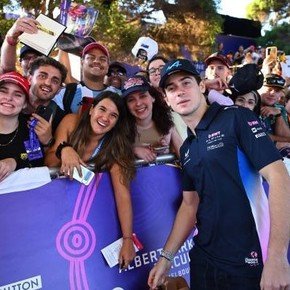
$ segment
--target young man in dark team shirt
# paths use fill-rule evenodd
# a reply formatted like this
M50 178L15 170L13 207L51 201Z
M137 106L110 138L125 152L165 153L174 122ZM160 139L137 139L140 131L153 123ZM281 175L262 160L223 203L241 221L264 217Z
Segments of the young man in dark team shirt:
M148 284L153 290L162 283L176 253L196 225L198 232L194 239L195 244L191 252L191 290L251 290L290 289L290 271L287 259L287 251L289 243L290 223L290 183L288 173L275 146L264 131L255 115L248 109L236 106L224 107L215 103L208 107L203 93L205 88L192 64L186 60L175 60L166 64L161 73L160 86L164 89L167 101L174 111L180 114L187 125L189 134L182 147L180 153L183 170L183 200L179 210L171 233L165 245L158 262L149 275ZM263 188L261 174L269 183L269 203Z

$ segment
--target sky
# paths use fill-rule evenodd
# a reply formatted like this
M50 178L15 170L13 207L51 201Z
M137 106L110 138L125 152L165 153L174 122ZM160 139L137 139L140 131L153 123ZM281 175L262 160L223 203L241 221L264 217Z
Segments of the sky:
M231 16L239 18L246 18L246 6L253 0L221 0L219 7L221 8L217 11L222 14Z

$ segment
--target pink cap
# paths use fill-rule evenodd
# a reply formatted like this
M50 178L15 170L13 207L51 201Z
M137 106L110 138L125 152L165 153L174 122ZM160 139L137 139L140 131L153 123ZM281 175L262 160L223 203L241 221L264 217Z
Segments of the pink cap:
M29 94L30 85L28 81L28 80L19 73L15 71L7 73L1 75L0 78L0 85L4 83L13 83L17 85L22 88L22 89L28 98Z
M82 52L82 57L84 57L84 55L88 53L90 50L95 48L101 50L109 59L110 55L109 57L109 52L107 48L103 45L97 42L92 42L85 46Z

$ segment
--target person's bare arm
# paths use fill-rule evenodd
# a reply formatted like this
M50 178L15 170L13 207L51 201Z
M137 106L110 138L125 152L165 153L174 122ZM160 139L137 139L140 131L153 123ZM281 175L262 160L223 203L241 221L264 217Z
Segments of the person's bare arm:
M183 200L181 205L178 211L172 230L166 243L164 247L164 250L169 252L175 254L184 242L194 228L196 221L196 215L199 203L199 198L197 192L193 191L184 191L183 194ZM149 275L148 282L149 287L153 289L162 284L165 280L166 275L169 270L171 266L171 262L165 258L161 257L157 263L151 271Z
M59 49L58 55L58 59L67 69L67 76L65 80L65 84L72 83L78 83L78 80L73 77L72 74L71 68L70 61L68 53L64 51Z
M0 57L1 71L3 73L16 70L16 50L17 46L18 38L23 32L26 32L32 34L37 32L37 26L38 22L35 19L26 17L21 17L16 20L16 21L7 33L2 45L1 50L1 59Z
M56 130L55 135L55 142L53 146L46 151L45 156L45 165L49 167L51 167L60 166L61 162L56 156L55 153L59 144L65 141L66 142L68 141L69 135L74 129L76 125L78 120L78 116L75 114L67 114L62 120Z
M290 237L290 177L282 161L280 160L266 166L260 170L261 175L266 179L269 185L269 198L270 220L270 236L268 248L268 255L263 270L261 282L261 290L284 289L289 289L290 285L290 269L287 257L287 253Z
M122 180L121 170L119 165L114 164L110 171L112 183L113 185L119 220L123 237L123 242L122 247L120 251L119 258L119 268L127 268L132 260L134 259L135 255L135 251L133 242L132 238L133 228L132 230L133 224L133 213L132 206L131 197L129 189L129 186L124 184Z

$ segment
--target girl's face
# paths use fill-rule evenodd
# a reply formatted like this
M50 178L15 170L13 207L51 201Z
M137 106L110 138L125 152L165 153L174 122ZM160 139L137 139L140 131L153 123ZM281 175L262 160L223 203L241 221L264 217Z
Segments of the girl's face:
M152 114L154 98L152 97L148 91L147 92L137 91L138 92L134 92L127 97L126 100L127 106L131 114L136 118L137 122L142 120L148 120L152 118Z
M104 135L112 129L116 124L119 118L119 112L114 102L108 98L104 98L106 99L101 100L98 104L90 109L90 123L94 134L103 136Z
M245 107L253 111L256 105L256 100L254 94L251 92L244 95L238 96L236 99L235 104L240 106Z
M0 114L6 116L17 116L22 110L26 105L26 96L23 90L17 85L13 83L4 83L0 88Z
M153 61L152 61L149 66L148 68L149 80L152 85L152 86L157 88L159 87L160 77L160 73L165 64L165 62L161 59L157 59Z

